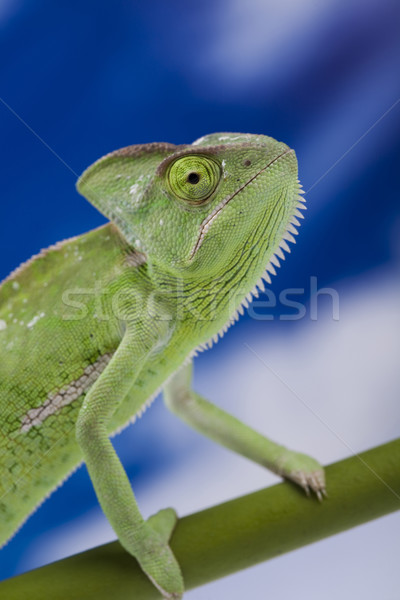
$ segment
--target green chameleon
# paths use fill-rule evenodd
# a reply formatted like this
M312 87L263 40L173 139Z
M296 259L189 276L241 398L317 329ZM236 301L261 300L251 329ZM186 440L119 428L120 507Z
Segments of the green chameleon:
M184 588L181 571L168 543L177 519L174 509L164 509L145 522L139 511L130 483L108 437L143 413L162 388L167 407L200 432L322 497L325 491L324 474L319 462L272 442L204 399L191 389L192 358L223 334L268 278L289 246L304 204L297 175L296 153L284 144L264 135L217 133L200 138L189 146L158 143L130 146L104 156L85 171L78 181L78 191L111 220L108 224L50 247L17 268L0 286L0 545L6 542L38 505L84 460L102 508L124 548L137 559L141 567L165 598L181 598Z

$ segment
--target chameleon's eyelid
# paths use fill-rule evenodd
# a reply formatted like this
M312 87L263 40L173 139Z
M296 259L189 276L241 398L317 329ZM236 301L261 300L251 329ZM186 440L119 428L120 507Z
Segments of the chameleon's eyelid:
M170 164L179 158L186 156L198 155L206 157L216 155L222 150L226 150L226 146L219 145L221 146L196 147L190 146L171 155L164 159L159 165L156 171L156 176L162 177L165 173Z
M195 146L191 145L183 146L184 145L178 146L178 150L163 160L157 168L156 173L157 176L162 177L165 173L169 165L178 158L191 155L215 156L223 152L226 152L227 148L231 147L237 149L248 147L254 149L252 142L245 142L237 143L231 142L233 143L228 143L211 146Z

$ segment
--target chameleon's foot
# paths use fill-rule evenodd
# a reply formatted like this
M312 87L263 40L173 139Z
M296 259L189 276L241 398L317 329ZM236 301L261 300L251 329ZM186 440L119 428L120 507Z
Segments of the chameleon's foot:
M319 500L322 501L323 497L327 495L326 491L325 476L323 467L313 458L307 455L288 450L285 450L284 454L279 458L278 465L278 471L280 475L294 482L302 487L309 496L310 490L314 492Z
M164 598L171 600L177 600L181 599L184 592L184 584L180 568L168 544L168 543L177 520L176 512L172 509L163 509L148 519L147 523L145 523L145 529L140 550L134 553L142 569L160 592Z

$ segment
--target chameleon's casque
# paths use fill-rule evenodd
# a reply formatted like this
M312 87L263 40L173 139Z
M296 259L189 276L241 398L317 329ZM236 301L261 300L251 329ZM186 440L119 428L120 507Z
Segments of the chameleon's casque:
M171 510L163 511L147 522L142 519L124 471L107 437L138 416L162 387L168 407L208 436L321 494L324 488L323 473L317 461L290 451L252 432L193 392L190 387L190 361L197 351L210 345L234 320L278 266L304 207L297 176L297 162L293 150L265 135L221 133L206 136L189 145L177 146L161 143L132 146L107 155L86 170L78 182L78 190L112 222L104 226L46 249L13 272L0 286L0 545L5 543L34 509L84 459L100 502L124 547L135 556L151 580L167 598L179 598L183 591L182 576L167 542L176 518Z

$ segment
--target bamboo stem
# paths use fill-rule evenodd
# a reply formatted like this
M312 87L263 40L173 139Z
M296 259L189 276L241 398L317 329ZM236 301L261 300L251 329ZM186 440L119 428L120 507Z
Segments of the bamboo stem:
M193 588L324 538L400 509L400 439L399 439L326 467L326 472L329 497L320 503L314 498L306 498L301 490L287 482L276 485L180 519L171 541L171 546L182 568L187 589ZM123 600L136 599L145 600L160 599L159 594L141 571L134 559L125 552L117 541L51 564L0 583L0 597L10 600L42 600L47 597L56 600Z

